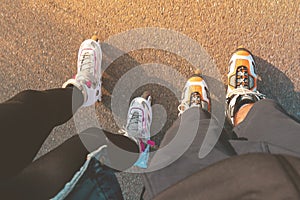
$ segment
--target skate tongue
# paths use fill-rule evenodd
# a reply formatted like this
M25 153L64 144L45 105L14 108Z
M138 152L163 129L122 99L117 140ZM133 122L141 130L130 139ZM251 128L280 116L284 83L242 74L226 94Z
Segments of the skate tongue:
M95 64L93 59L90 58L93 57L93 52L92 50L88 50L84 49L81 53L78 65L79 65L80 70L79 74L89 79L89 80L93 80L94 75L95 71Z
M190 101L190 106L197 106L201 105L201 97L199 93L200 92L195 92L191 94Z

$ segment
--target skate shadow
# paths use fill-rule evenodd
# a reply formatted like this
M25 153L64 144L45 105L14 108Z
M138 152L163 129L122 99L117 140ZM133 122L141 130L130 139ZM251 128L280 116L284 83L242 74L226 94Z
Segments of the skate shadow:
M134 98L142 95L144 91L150 91L152 99L152 105L158 104L164 108L165 112L165 120L162 125L161 116L158 116L157 110L153 108L153 121L151 129L155 129L155 134L154 139L158 144L163 137L163 133L170 127L177 117L177 107L179 103L177 98L171 90L161 84L149 83L145 80L154 79L151 75L143 70L142 66L144 63L139 62L128 53L123 52L119 49L103 42L101 45L103 52L103 58L102 65L104 66L102 80L102 99L101 103L96 109L99 120L104 129L114 132L126 125L127 112L131 101ZM106 113L102 112L106 109ZM163 83L163 80L159 81Z
M120 128L120 124L126 125L127 113L131 100L140 95L147 90L151 92L153 109L153 120L151 130L152 139L159 145L164 135L178 117L178 108L179 102L178 95L174 95L174 90L181 95L185 82L191 75L195 71L191 70L186 71L182 69L193 69L190 63L176 55L162 51L157 53L158 50L151 51L147 50L134 50L135 56L131 56L133 52L126 53L115 47L105 43L101 44L103 52L103 62L104 70L102 78L102 101L98 109L98 113L99 119L102 125L111 132L115 132ZM171 88L166 86L170 76L169 71L163 71L163 79L153 79L153 75L146 72L140 66L148 63L160 63L167 65L176 70L183 76L183 81L175 80L176 84ZM214 111L224 120L224 111L225 95L224 84L219 80L204 75L212 94L213 98L212 102ZM152 79L154 83L146 84L142 84L147 82L146 79ZM125 79L129 79L125 84L119 84ZM136 82L139 82L139 87L134 90ZM141 62L137 61L136 57L142 57ZM163 57L164 59L156 60ZM103 113L106 108L107 112ZM114 123L118 120L117 124Z
M275 66L260 57L254 56L256 62L257 68L257 74L261 77L258 81L258 89L261 93L266 94L268 98L276 100L287 112L289 114L300 121L300 92L295 91L294 84L286 75Z

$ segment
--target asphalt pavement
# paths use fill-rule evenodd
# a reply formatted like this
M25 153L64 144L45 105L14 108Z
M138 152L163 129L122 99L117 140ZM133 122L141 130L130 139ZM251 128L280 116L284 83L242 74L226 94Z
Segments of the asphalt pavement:
M135 38L128 39L120 37L137 30L146 30L150 27L156 30L170 31L190 39L202 47L210 57L210 62L216 67L219 74L218 81L225 84L229 59L234 50L241 45L249 49L254 54L260 78L258 88L263 93L279 102L290 114L300 119L300 24L300 0L268 0L238 1L230 0L208 1L203 0L151 1L108 0L104 1L87 0L1 0L0 9L0 81L0 100L4 101L21 91L27 89L34 89L41 90L51 88L61 87L62 83L75 74L76 70L77 51L82 41L97 33L104 46L104 56L110 57L121 50L119 46L107 45L113 38L117 38L121 46L129 46ZM103 128L115 132L119 127L112 114L112 93L122 76L127 73L135 67L149 63L158 63L176 70L181 76L186 78L192 74L195 66L184 57L167 50L180 46L181 52L191 46L181 46L181 41L170 44L163 40L163 35L158 35L148 40L158 41L158 46L163 45L165 49L152 48L138 49L140 43L135 45L133 50L113 60L104 71L102 91L103 95L102 102L96 105L97 118ZM155 103L162 105L166 111L166 118L163 124L156 125L157 132L162 135L176 118L178 101L170 89L152 83L139 88L129 96L139 95L145 89L152 90ZM42 155L54 148L71 136L77 133L76 122L72 119L67 123L54 129L43 146L38 156ZM136 174L120 173L118 176L126 199L139 199L139 195L142 189L142 181L140 175ZM160 74L163 80L170 80L170 70L166 68ZM183 86L179 80L176 89L181 90ZM123 105L128 105L128 99ZM156 123L162 122L156 119Z

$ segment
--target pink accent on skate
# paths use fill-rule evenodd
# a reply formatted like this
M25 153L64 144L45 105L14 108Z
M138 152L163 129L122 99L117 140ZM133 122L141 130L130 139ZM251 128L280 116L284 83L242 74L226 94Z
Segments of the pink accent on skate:
M142 140L140 140L140 146L143 153L145 150L145 146Z
M151 140L148 140L147 143L148 144L153 147L154 145L155 147L155 142Z
M92 82L91 81L87 81L86 84L88 88L91 88Z

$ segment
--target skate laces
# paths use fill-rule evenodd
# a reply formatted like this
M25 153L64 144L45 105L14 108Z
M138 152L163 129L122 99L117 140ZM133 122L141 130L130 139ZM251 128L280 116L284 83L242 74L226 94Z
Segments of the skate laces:
M90 51L83 51L79 59L80 71L77 76L79 81L80 80L82 79L79 77L84 77L82 78L86 81L91 81L94 85L96 82L96 78L94 76L94 64L92 56L93 56Z
M126 126L123 126L119 131L118 129L118 133L130 138L134 140L137 144L139 143L137 138L139 135L139 124L141 121L141 117L142 117L136 110L132 115L129 121L130 122L127 122Z
M133 113L127 125L127 131L130 131L128 132L133 131L135 132L139 131L139 123L141 123L141 117L143 117L139 114L140 113L136 111L134 112Z
M193 92L190 97L190 101L189 104L186 102L182 102L178 107L179 114L177 115L181 115L184 111L190 107L197 106L201 106L201 97L199 93L200 92Z
M201 105L201 97L199 93L200 92L193 92L190 97L190 108L192 106L196 106Z
M236 87L249 88L249 77L248 70L246 66L242 66L238 67L237 71L236 84L237 84Z

